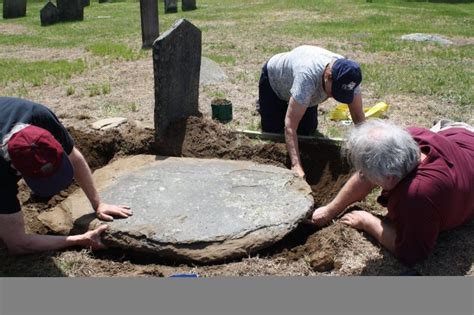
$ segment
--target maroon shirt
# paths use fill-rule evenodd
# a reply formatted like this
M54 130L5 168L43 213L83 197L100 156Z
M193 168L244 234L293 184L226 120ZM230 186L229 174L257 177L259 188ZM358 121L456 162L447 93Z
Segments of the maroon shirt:
M394 225L396 230L395 254L399 259L408 264L413 264L427 257L434 247L439 232L456 227L474 218L474 133L462 128L453 128L436 133L420 128L408 128L408 131L419 145L422 152L426 154L426 158L391 191L383 191L378 201L388 208L388 217Z

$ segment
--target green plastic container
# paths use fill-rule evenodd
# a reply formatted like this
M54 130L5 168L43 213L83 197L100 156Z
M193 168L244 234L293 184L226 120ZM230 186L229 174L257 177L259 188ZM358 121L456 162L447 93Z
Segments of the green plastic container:
M212 114L212 118L222 123L227 123L231 121L232 121L233 116L232 109L232 104L229 100L225 99L215 99L211 101Z

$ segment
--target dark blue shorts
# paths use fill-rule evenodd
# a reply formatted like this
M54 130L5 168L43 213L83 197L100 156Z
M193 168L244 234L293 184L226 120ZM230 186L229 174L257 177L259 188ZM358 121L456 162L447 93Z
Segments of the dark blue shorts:
M288 102L280 99L278 97L271 87L269 82L266 62L262 69L259 85L259 100L257 109L260 114L261 118L262 131L265 132L280 133L284 133L284 123L286 114L288 107ZM317 106L312 107L308 107L299 124L297 132L300 135L312 135L316 130L318 122L317 119Z

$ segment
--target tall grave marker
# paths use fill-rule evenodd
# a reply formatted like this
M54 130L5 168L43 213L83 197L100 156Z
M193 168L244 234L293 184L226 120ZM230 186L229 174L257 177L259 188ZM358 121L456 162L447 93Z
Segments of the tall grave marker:
M27 0L3 0L3 17L4 19L17 18L26 16L26 10Z
M141 25L142 31L142 48L151 48L154 41L159 35L158 7L158 0L140 0Z
M54 24L58 22L59 20L59 11L55 5L50 1L40 10L40 14L41 26L46 26Z
M167 13L177 13L177 0L164 0L165 15Z
M197 9L196 2L196 0L182 0L182 11L188 11Z
M82 21L84 17L84 8L82 0L57 0L57 7L59 11L59 21Z
M190 116L199 115L198 104L200 70L201 62L201 43L202 39L201 32L198 28L188 21L184 19L180 19L168 30L159 37L153 44L153 55L155 86L155 140L159 144L169 124L179 119Z

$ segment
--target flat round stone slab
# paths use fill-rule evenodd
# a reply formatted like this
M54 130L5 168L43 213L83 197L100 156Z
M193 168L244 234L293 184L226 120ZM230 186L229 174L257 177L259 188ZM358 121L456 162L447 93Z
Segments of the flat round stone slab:
M93 174L103 201L109 203L130 205L135 213L129 219L116 220L109 224L109 229L105 238L110 245L147 252L153 252L170 258L191 260L201 262L209 262L244 256L275 243L296 227L298 223L308 215L314 205L310 187L305 181L297 177L290 170L268 165L262 165L247 161L237 161L210 159L170 158L142 155L116 161ZM62 203L61 208L72 213L73 220L77 224L90 227L96 226L99 222L91 216L92 210L82 191L77 191Z

